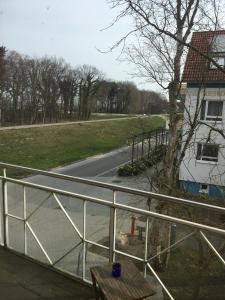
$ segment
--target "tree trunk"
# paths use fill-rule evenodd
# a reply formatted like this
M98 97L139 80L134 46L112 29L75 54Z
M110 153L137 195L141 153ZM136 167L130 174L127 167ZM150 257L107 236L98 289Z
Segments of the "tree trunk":
M177 44L176 54L174 60L174 80L170 82L169 87L169 101L170 105L169 118L169 137L168 146L164 162L163 169L159 178L158 183L159 193L171 195L176 186L177 180L177 175L178 171L176 168L177 148L178 144L177 114L177 97L179 93L180 85L180 79L181 59L183 50L183 46L178 43ZM155 252L156 251L153 255L157 255L159 249L162 250L169 247L170 239L170 224L167 222L161 221L159 226L151 233L157 237L152 241L156 244L152 246ZM170 253L170 248L163 256L163 261L158 257L158 263L162 269L165 269L168 265ZM165 215L169 213L169 207L167 203L158 202L160 203L157 207L157 212ZM178 38L182 38L182 32L178 32ZM155 223L159 223L157 219Z

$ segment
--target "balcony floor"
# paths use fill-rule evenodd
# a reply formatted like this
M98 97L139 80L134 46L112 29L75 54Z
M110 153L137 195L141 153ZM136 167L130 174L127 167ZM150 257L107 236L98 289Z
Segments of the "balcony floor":
M77 300L94 299L92 288L91 288L57 273L16 255L0 246L0 291L1 299L10 300L39 300L43 299L60 300Z

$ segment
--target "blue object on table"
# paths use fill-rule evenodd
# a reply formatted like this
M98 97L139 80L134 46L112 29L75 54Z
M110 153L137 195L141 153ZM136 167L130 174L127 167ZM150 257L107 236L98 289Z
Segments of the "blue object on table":
M121 264L119 263L113 263L112 266L112 276L116 278L121 276Z

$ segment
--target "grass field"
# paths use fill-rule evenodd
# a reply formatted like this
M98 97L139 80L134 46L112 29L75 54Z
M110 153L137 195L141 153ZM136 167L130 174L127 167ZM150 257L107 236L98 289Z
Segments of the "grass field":
M50 169L59 166L65 165L78 160L97 154L104 153L111 150L125 145L127 140L132 134L157 128L164 127L165 121L159 117L153 117L151 118L143 118L123 120L89 123L80 123L69 125L14 130L0 131L0 161L36 168L45 169Z

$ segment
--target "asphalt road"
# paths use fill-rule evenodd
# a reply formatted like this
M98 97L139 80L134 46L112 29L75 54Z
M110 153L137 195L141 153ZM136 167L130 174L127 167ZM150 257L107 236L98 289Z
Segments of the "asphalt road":
M54 171L64 174L73 176L84 177L107 176L111 176L115 174L115 169L121 165L131 160L131 147L124 147L124 148L110 152L106 154L99 155L83 160L62 168L58 168Z

